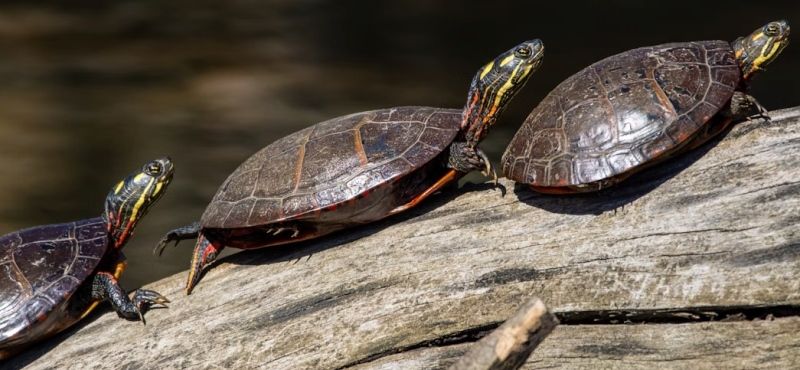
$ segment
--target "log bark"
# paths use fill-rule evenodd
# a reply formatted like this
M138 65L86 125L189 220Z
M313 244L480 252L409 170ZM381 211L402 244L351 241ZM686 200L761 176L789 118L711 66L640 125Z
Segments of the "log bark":
M792 367L800 356L796 333L800 308L800 196L800 107L772 112L772 121L753 120L736 125L725 138L632 177L618 186L596 194L558 197L536 194L505 180L506 194L483 183L441 193L420 207L380 223L298 245L244 252L228 257L211 269L191 296L183 296L184 273L147 285L173 300L170 308L149 312L147 325L121 320L113 313L99 313L81 325L14 358L8 365L33 369L101 367L114 368L441 368L451 365L473 343L499 326L529 296L540 297L562 322L524 366L594 367L595 360L609 368L715 367L722 363L733 368Z

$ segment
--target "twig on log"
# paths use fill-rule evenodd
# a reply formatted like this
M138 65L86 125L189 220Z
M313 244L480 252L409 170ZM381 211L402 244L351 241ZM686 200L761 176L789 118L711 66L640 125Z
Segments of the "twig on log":
M473 345L471 349L454 364L450 368L450 370L483 370L506 369L517 369L523 364L533 351L552 331L559 322L549 311L540 299L534 298L528 302L509 319L493 332Z

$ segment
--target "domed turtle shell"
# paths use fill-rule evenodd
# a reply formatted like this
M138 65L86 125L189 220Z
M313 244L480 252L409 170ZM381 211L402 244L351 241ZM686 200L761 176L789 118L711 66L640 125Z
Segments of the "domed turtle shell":
M70 300L78 288L94 271L106 253L109 242L105 221L101 218L35 227L11 233L0 238L0 329L0 358L5 347L13 347L16 342L25 342L26 338L38 336L48 332L56 332L76 321L88 306L80 307L70 306Z
M511 179L539 187L569 187L592 183L602 186L604 181L626 175L635 168L674 152L689 141L709 119L729 102L740 81L741 73L729 43L724 41L702 41L685 43L673 43L635 49L606 58L580 71L557 86L530 114L512 140L502 159L503 172Z
M383 185L404 177L432 160L446 150L458 133L462 118L462 110L421 107L399 107L358 113L327 120L278 140L257 152L238 167L221 186L201 218L201 226L205 228L244 228L303 218L314 218L326 210L335 210L343 203L361 196Z

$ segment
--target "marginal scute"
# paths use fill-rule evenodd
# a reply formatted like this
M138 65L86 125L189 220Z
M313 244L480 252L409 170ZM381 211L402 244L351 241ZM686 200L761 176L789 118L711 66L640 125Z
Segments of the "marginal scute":
M595 63L562 82L532 111L507 148L502 163L504 173L513 180L541 187L573 186L602 181L628 172L651 160L679 149L681 144L700 132L699 128L728 103L741 78L730 44L724 41L701 41L699 42L666 44L630 50Z
M43 296L48 297L53 303L61 301L64 297L64 292L73 292L77 289L81 282L74 278L70 276L62 276L50 285L49 288L43 291Z
M313 194L302 194L298 195L293 195L284 199L283 204L283 214L304 213L309 212L317 208L317 204ZM238 227L239 224L233 223L225 227Z
M397 158L392 160L377 168L380 172L382 177L385 179L389 179L395 176L410 172L412 168L411 164L406 160L402 158Z
M613 153L608 156L608 161L609 165L614 173L618 173L622 172L626 169L636 165L641 161L637 156L635 151L627 150L620 150Z
M556 185L562 186L568 184L572 182L573 175L572 162L567 160L559 159L554 160L549 168L549 173L547 173L548 177L552 179Z
M379 169L374 169L367 171L363 172L349 180L347 183L347 189L370 189L378 186L385 181L384 177L381 174ZM344 193L350 197L356 196L359 194L348 194Z
M280 217L281 213L281 201L276 199L258 199L249 218L248 223L256 222L256 220L263 219L274 219Z

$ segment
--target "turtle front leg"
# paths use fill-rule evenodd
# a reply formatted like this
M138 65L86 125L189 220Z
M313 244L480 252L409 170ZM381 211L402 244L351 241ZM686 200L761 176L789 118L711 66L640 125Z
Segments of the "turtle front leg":
M743 92L735 91L732 97L729 105L721 110L718 115L714 117L699 130L701 130L686 146L686 150L691 150L700 146L705 143L710 139L720 134L724 131L731 125L753 117L759 117L769 121L770 117L766 114L767 110L753 97Z
M482 172L486 177L491 177L496 185L498 184L498 177L492 166L490 161L486 155L481 149L472 146L465 142L456 142L452 144L451 143L447 166L460 172L467 173L478 170Z
M198 237L201 228L199 222L196 222L189 225L177 228L170 231L162 238L153 250L153 254L160 256L168 243L175 242L175 247L181 240L194 239Z
M737 91L732 95L730 106L722 111L722 115L729 117L734 121L740 121L754 117L762 118L768 120L770 119L765 108L758 102L756 98L743 92Z
M170 302L166 297L152 290L140 289L136 290L133 295L133 299L129 298L125 292L120 286L113 274L106 272L98 272L94 277L92 283L92 291L91 295L93 299L101 301L109 301L115 311L123 318L134 321L139 320L145 323L143 314L153 305L159 304L163 305Z

